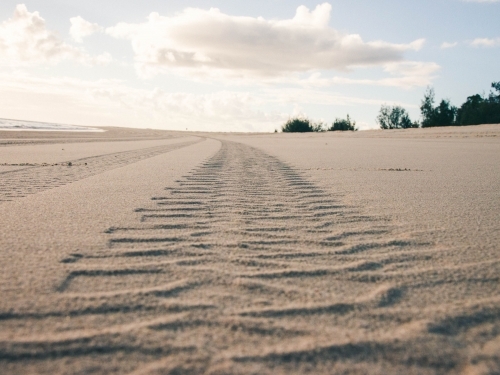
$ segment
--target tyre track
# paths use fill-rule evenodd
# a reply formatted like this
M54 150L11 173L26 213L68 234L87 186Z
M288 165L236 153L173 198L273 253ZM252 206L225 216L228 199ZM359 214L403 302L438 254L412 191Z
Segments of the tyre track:
M17 319L31 320L39 325L42 320L48 332L65 330L57 318L65 312L79 319L70 329L91 327L93 334L72 335L71 348L59 353L61 343L37 338L43 345L35 350L31 341L0 341L0 358L14 365L21 360L47 360L76 361L82 356L96 365L101 373L122 373L134 364L138 373L165 369L166 373L188 373L191 363L197 363L195 373L253 373L293 372L305 366L315 373L329 373L328 364L346 361L360 363L387 362L386 369L416 368L421 373L445 373L457 368L461 353L450 344L450 335L439 337L440 352L424 340L425 326L408 327L403 334L395 334L400 323L387 323L380 309L405 312L404 301L420 271L408 272L417 261L432 264L433 244L420 242L403 233L387 218L367 215L314 185L285 163L256 149L236 143L222 142L221 151L159 195L152 198L152 206L137 208L140 219L134 227L113 227L108 229L108 248L93 252L70 253L61 261L68 270L57 291L57 300L37 317L30 317L28 312L4 314L0 321L13 323ZM125 354L118 366L112 368L103 364L119 353ZM432 327L450 327L461 318L443 318L443 323ZM359 332L360 340L346 343L347 332ZM403 266L407 277L393 269ZM438 361L441 354L449 358L446 362ZM446 277L446 270L440 270L439 278ZM386 338L398 336L396 344ZM497 318L490 314L488 323Z
M134 150L89 157L73 160L69 162L28 167L18 170L0 172L0 202L5 201L10 201L14 199L23 197L61 186L99 174L109 170L117 168L146 159L200 142L203 139L200 140Z

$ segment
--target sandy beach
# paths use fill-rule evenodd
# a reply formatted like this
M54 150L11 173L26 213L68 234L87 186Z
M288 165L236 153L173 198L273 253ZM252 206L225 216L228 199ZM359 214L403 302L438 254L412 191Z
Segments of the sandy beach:
M0 131L0 374L474 374L500 374L500 125L481 126L310 134L249 134L176 132L111 128L101 133Z

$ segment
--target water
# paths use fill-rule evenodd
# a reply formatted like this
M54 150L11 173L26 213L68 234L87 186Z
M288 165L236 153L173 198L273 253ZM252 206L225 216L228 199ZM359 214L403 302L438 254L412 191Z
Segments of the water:
M105 132L101 129L79 126L75 125L61 124L50 123L30 121L19 120L5 119L0 119L0 130L15 131L56 131L79 132Z

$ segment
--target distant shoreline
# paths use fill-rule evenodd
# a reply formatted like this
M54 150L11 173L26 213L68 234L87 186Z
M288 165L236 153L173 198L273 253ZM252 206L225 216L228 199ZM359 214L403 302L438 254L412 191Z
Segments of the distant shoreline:
M105 132L106 130L78 125L60 124L43 122L23 120L7 119L0 118L0 131L33 131L56 132Z

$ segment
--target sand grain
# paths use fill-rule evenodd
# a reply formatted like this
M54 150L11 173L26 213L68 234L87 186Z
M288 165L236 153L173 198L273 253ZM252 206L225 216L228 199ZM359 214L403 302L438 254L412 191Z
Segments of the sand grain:
M79 146L72 151L80 157L59 159L73 166L30 166L17 170L0 170L1 263L0 342L0 365L5 373L228 374L378 373L383 374L494 374L500 372L500 264L498 256L500 237L500 147L498 126L438 129L405 132L370 132L357 134L281 135L168 134L161 140L114 141L120 151L106 152L105 142L93 140L93 155L82 156ZM35 136L14 147L36 150L39 146ZM60 144L43 145L53 159Z

